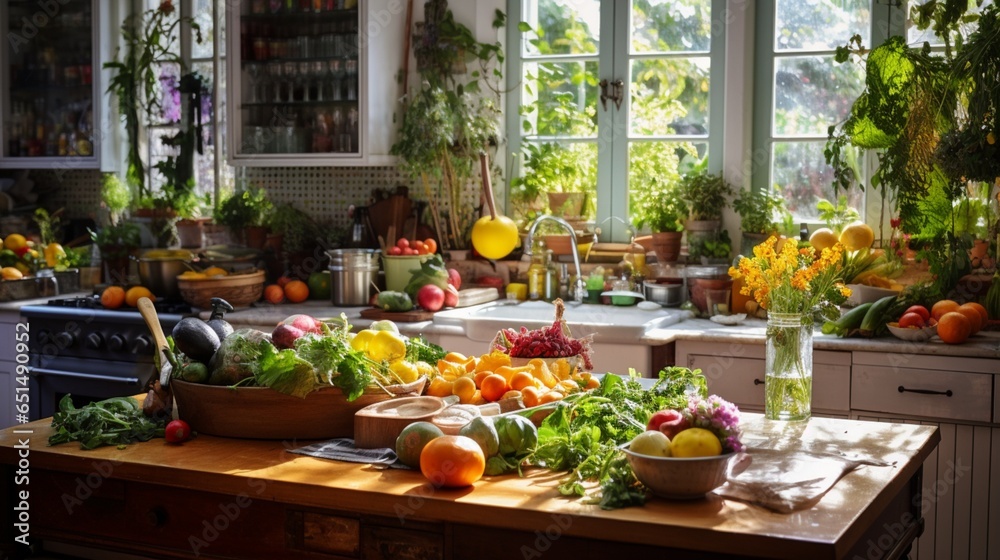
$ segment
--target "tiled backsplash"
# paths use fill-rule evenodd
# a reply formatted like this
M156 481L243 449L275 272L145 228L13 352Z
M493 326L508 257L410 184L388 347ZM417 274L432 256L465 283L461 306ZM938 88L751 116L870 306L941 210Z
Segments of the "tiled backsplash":
M264 188L274 203L292 203L318 221L340 228L346 228L350 221L347 215L348 205L365 205L374 188L390 189L409 183L395 166L381 167L331 168L245 168L245 180L252 185ZM65 208L66 218L98 218L100 205L100 172L96 170L35 170L30 173L39 190L52 190L45 198L44 205L51 210Z

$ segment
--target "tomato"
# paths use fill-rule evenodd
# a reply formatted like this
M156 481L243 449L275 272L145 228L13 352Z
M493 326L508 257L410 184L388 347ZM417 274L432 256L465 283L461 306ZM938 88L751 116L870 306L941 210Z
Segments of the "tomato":
M929 319L931 315L929 311L926 307L919 305L913 305L904 311L904 315L910 313L915 313L919 315L925 322Z
M907 312L901 316L898 323L900 328L923 328L926 323L924 318L916 312Z
M408 239L404 237L402 237L397 240L396 245L398 247L401 249L406 249L410 247L410 243Z
M402 255L402 250L399 246L394 246L388 249L388 254L393 255Z
M191 434L190 426L184 421L179 419L171 421L166 425L164 437L168 443L181 443L189 439Z

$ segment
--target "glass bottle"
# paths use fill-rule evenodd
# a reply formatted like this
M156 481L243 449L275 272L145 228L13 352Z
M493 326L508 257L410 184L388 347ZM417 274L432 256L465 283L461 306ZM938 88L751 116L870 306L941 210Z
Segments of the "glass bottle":
M541 300L544 294L546 270L547 269L545 259L548 252L542 251L534 251L531 257L531 264L528 270L528 300Z
M558 298L560 294L559 275L558 269L552 258L552 250L547 250L545 259L544 293L542 298L544 301L551 302Z

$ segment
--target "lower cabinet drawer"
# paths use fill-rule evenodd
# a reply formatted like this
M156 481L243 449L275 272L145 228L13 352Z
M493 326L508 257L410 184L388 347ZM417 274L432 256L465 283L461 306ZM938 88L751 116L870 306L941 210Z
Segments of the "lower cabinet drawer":
M921 417L977 422L990 422L993 411L993 375L978 373L961 373L933 370L908 369L854 364L851 385L851 404L853 409Z
M710 392L735 403L742 408L764 410L764 391L765 363L764 359L742 358L722 358L718 356L696 355L688 355L687 367L701 369L705 374ZM849 365L833 364L814 361L813 368L813 393L812 408L817 410L847 414L850 409L850 375L851 369Z

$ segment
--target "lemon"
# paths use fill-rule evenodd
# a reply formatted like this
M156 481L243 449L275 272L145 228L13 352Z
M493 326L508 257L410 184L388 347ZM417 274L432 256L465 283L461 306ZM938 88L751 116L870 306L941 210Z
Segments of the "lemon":
M18 280L23 278L23 272L17 268L13 267L3 267L0 271L0 278L7 280Z
M405 342L400 335L388 330L376 331L368 343L366 351L369 357L378 362L387 361L391 363L406 356L406 349Z
M3 248L13 250L14 252L27 246L27 239L21 234L14 233L7 236L4 240Z
M391 362L388 368L394 373L401 383L409 383L417 380L419 376L417 366L411 362L401 359Z
M220 267L213 266L203 271L206 277L221 276L227 276L228 272L224 269Z
M832 247L838 242L838 238L830 228L819 228L809 238L810 243L816 251L821 251L824 249Z
M673 444L665 434L658 430L647 430L635 437L631 442L628 449L634 453L651 456L660 457L669 457L673 455Z
M874 241L874 233L871 227L864 223L860 222L855 222L845 227L840 236L840 241L844 246L847 251L855 251L871 247Z
M370 343L376 332L369 329L364 329L355 334L350 341L352 349L356 351L366 351Z
M720 455L722 452L722 446L718 437L712 432L703 428L689 428L678 433L674 438L671 444L671 449L675 457L703 457Z

